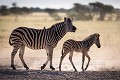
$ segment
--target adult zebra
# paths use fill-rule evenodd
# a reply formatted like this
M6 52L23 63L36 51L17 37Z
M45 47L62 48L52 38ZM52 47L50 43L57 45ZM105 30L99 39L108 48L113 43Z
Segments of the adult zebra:
M12 31L12 32L9 39L9 44L13 46L13 50L11 54L11 66L14 70L16 69L14 65L14 58L19 48L19 56L23 64L27 71L27 69L29 69L25 62L23 58L25 47L26 45L28 48L35 49L46 49L47 55L47 59L45 63L44 63L42 67L41 65L41 70L44 69L48 62L50 61L50 67L53 71L55 69L52 65L52 60L53 50L56 46L59 40L61 40L62 37L68 32L74 32L76 31L76 27L74 25L73 27L72 20L73 19L67 18L65 17L63 22L57 23L53 25L51 25L53 26L47 29L43 28L45 29L36 29L24 27L19 27Z
M90 48L93 44L97 44L96 45L99 49L101 46L99 38L101 36L97 33L93 34L89 36L82 41L77 41L70 39L64 42L62 51L62 55L60 60L59 69L61 72L61 67L62 61L66 55L70 52L69 59L75 71L77 71L77 70L74 65L72 60L73 52L73 51L77 52L81 52L82 54L82 69L83 71L87 69L88 66L90 61L90 56L89 58L88 52ZM85 69L84 69L83 65L84 66L85 55L88 59L88 62Z

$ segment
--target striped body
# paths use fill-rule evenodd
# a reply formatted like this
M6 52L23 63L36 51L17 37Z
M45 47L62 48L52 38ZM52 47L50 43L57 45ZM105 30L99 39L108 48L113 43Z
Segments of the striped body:
M49 46L54 48L54 46L55 48L58 42L66 33L64 27L64 23L60 23L55 25L54 24L51 28L45 29L46 28L42 29L36 29L24 27L19 27L14 30L13 31L11 34L10 38L14 47L15 44L15 46L19 46L24 45L32 49L45 49L49 47Z
M74 32L76 31L76 27L72 25L72 20L69 18L67 18L65 17L63 22L57 23L51 26L51 27L47 29L46 30L44 26L44 29L36 29L24 27L19 27L12 31L12 32L9 39L9 44L13 46L13 50L11 54L11 66L13 69L17 69L14 66L14 58L19 48L19 56L23 64L26 69L29 69L25 62L23 58L25 47L26 45L28 48L35 49L46 49L47 56L47 60L46 61L43 65L42 67L41 65L41 70L44 69L48 62L50 61L50 67L53 71L55 69L52 65L52 60L53 50L57 45L57 44L61 38L63 38L64 35L68 32Z
M76 41L72 39L70 39L64 42L62 50L62 55L60 61L59 69L61 70L61 67L62 61L66 55L70 52L69 59L72 65L76 72L77 70L74 65L72 61L73 52L75 51L76 52L81 52L82 54L82 69L83 71L87 69L88 66L90 61L90 56L89 58L88 52L90 48L93 44L97 44L96 45L99 49L101 47L99 38L99 34L95 33L96 34L93 34L89 36L82 41ZM88 59L88 62L85 69L83 68L85 57L85 55Z
M63 46L63 50L66 52L74 51L77 52L85 52L83 51L88 52L90 48L94 43L95 39L95 36L90 37L88 40L88 38L82 41L76 41L72 39L70 39L64 42Z

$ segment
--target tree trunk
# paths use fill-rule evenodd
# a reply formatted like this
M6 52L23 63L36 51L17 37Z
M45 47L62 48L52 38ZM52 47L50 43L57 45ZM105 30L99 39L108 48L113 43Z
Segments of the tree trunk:
M106 13L101 11L100 14L100 18L99 16L98 20L104 21L104 20Z
M118 12L116 19L116 21L120 21L120 14Z
M94 14L93 13L89 13L88 17L89 15L89 20L93 20Z

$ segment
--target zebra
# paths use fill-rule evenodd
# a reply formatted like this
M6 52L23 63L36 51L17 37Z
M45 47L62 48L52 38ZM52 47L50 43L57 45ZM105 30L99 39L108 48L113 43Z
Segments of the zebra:
M31 49L35 49L33 50L40 49L46 49L47 56L47 60L46 61L43 65L42 67L41 65L41 69L42 71L50 60L50 67L52 70L56 70L55 69L52 65L52 60L53 50L57 45L58 41L60 41L64 36L67 32L75 32L77 28L72 24L73 19L72 19L65 17L64 16L64 21L59 23L57 23L53 25L49 28L47 30L44 26L44 29L36 29L24 27L19 27L13 30L9 38L9 43L12 47L13 45L13 50L11 54L11 68L12 66L13 70L17 70L16 69L14 65L14 58L18 50L19 50L19 57L23 64L24 68L26 68L27 71L29 68L26 64L23 58L25 47L26 46Z
M73 52L73 51L77 52L81 52L82 54L82 70L85 71L89 65L90 60L90 56L88 55L88 51L89 51L91 46L94 44L96 44L96 45L99 49L101 46L99 38L101 36L97 33L93 34L89 36L82 41L76 41L72 39L70 39L64 42L62 50L62 55L60 60L59 69L61 72L61 67L62 61L66 55L70 52L69 57L69 59L75 71L77 71L77 70L74 65L72 60ZM85 55L88 59L88 62L85 69L84 69L83 65L84 66Z

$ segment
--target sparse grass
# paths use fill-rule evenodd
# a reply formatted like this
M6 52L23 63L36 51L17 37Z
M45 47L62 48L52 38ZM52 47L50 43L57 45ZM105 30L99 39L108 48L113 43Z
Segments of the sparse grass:
M111 67L116 67L120 66L119 62L120 60L120 55L119 51L120 47L120 36L119 38L120 32L120 22L112 21L74 21L73 24L77 27L77 31L74 33L67 33L64 38L60 41L54 51L53 64L53 66L54 64L57 68L59 63L58 59L60 58L61 54L62 45L65 40L72 38L76 40L83 40L83 39L91 34L95 33L99 33L101 37L100 38L102 47L99 49L94 46L92 47L89 53L91 57L91 62L102 62L105 64L103 65L98 65L94 64L90 65L89 69L91 70L95 70L101 67L101 66L104 67L108 68ZM54 21L48 14L44 13L35 13L33 14L32 14L24 16L18 16L17 21L15 21L15 16L13 15L2 17L4 16L0 16L0 54L1 54L0 59L1 59L0 64L1 65L4 63L4 65L6 65L10 64L10 52L12 51L12 47L10 47L8 43L9 35L11 34L12 30L20 26L25 26L29 27L42 29L45 27L47 28L56 23L59 22L63 21L64 20L58 21ZM39 49L39 52L30 50L31 49L26 48L25 55L29 59L25 59L29 66L33 65L30 62L31 58L34 59L33 61L40 60L40 64L36 66L40 66L44 61L45 62L46 55L45 51L40 51ZM78 66L78 62L79 64L81 60L81 54L75 54L73 59L76 66L80 71L80 65L81 67L80 63ZM63 67L65 67L69 68L69 61L68 62L66 58L65 62L63 62ZM3 62L1 61L4 61L4 57L5 58L9 59L5 61L5 63ZM17 56L16 62L19 61L20 61ZM61 14L62 18L64 17L63 13L62 15ZM64 64L68 64L67 66L64 66ZM39 56L41 58L39 60ZM43 56L45 58L42 58ZM45 60L41 60L42 59L44 59ZM21 64L20 64L21 66L23 65ZM70 67L71 69L73 68L71 67ZM19 65L19 62L18 63Z

